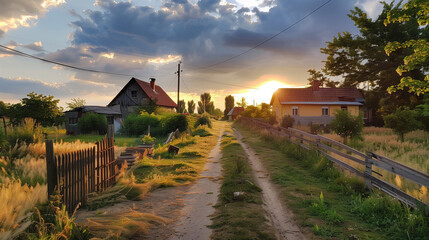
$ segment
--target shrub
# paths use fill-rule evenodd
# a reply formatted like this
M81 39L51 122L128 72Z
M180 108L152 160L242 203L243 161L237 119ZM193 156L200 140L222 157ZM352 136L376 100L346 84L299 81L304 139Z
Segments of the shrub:
M150 144L155 142L155 138L150 136L151 135L146 135L141 139L143 144Z
M295 121L295 119L291 116L289 115L287 115L282 118L281 126L285 128L287 128L292 127Z
M268 122L270 125L274 125L277 124L276 116L275 115L271 115L268 120Z
M103 115L92 113L87 113L85 116L79 119L78 123L81 133L85 133L84 134L96 132L99 134L106 134L107 132L107 119L105 115Z
M159 118L153 115L149 114L131 114L126 117L124 121L124 130L126 134L134 136L145 134L147 133L148 127L149 125L151 128L151 134L154 135L162 135L163 133L160 125L160 121Z
M338 110L335 115L335 119L332 120L329 126L335 132L344 139L344 143L346 143L349 136L351 138L360 137L363 129L363 119L361 111L358 116L353 116L347 111L342 110Z
M417 111L411 110L407 107L403 107L405 108L400 108L398 109L394 112L388 115L383 117L383 118L385 122L385 126L389 128L392 128L393 131L399 135L401 141L403 142L404 140L404 134L414 130L418 128L420 124L419 123L416 119L417 115Z
M14 127L8 127L8 130L6 138L9 143L12 147L16 145L14 144L19 144L24 142L27 143L32 143L41 141L43 138L43 134L38 124L36 124L35 120L30 118L25 118L23 122L19 125Z
M179 129L179 131L185 131L188 127L188 121L185 115L179 114L172 114L170 115L166 115L162 118L161 123L164 133L167 133L175 131L177 129Z
M210 118L207 114L204 114L204 115L197 119L197 120L194 125L195 129L196 128L201 125L206 125L210 128L212 128L212 126Z

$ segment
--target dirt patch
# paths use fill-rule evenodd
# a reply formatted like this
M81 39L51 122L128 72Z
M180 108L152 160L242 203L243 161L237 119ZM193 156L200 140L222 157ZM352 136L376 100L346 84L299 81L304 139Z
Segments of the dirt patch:
M269 178L269 174L263 166L261 161L253 150L246 144L242 140L241 134L234 128L236 138L239 142L246 153L247 157L252 168L252 171L256 181L256 183L262 190L263 207L272 225L276 230L276 235L278 239L299 240L307 238L302 233L296 223L293 213L285 206L281 202L279 192Z

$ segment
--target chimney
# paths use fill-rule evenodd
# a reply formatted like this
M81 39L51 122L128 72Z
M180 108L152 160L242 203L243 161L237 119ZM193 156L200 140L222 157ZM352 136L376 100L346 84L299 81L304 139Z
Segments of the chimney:
M312 88L313 86L313 91L318 91L320 86L320 84L319 80L313 80L313 84Z
M150 78L150 86L153 90L154 92L155 90L155 80L157 79L153 78Z

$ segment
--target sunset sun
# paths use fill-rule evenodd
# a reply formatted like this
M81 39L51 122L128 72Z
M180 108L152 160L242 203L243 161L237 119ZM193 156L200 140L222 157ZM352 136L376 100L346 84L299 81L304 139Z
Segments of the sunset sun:
M283 82L280 82L276 80L268 80L259 85L252 89L246 89L246 92L237 94L233 94L233 95L236 99L236 101L239 101L243 96L248 104L252 104L269 103L273 94L277 89L282 88L287 88L294 87Z

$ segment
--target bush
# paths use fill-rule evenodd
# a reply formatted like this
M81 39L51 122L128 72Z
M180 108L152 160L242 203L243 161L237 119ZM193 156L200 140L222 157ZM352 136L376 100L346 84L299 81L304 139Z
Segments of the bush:
M7 134L6 139L10 146L15 146L15 144L19 144L24 142L28 144L28 143L32 143L41 141L43 138L43 134L38 124L36 124L35 120L30 118L25 118L25 119L19 126L13 127L8 127L8 131Z
M282 119L281 126L285 128L293 127L293 125L295 121L295 120L292 116L288 115L284 116Z
M79 119L78 123L81 133L86 134L96 132L99 134L106 134L107 132L107 119L105 115L103 115L92 113L87 113L85 116Z
M346 143L348 137L353 138L360 137L363 129L363 122L362 113L360 112L358 116L353 116L347 111L342 110L338 110L335 115L335 119L332 120L329 126L335 132L344 139L344 143Z
M398 109L394 112L388 115L383 117L383 118L385 122L385 126L389 128L392 128L394 132L398 134L402 143L404 140L404 134L414 130L418 128L420 124L416 119L417 115L417 111L411 110L407 107L403 107L405 108L400 108Z
M204 115L197 119L197 120L194 125L195 129L196 128L201 125L206 125L210 128L212 128L212 126L210 118L206 113L205 115Z
M150 126L151 135L157 135L155 136L162 135L163 133L160 125L160 121L159 118L153 115L147 114L131 114L126 117L124 121L124 129L123 131L127 134L132 136L136 136L146 134L148 130L148 126Z
M268 122L270 125L274 125L277 124L276 116L275 115L271 115L268 120Z
M165 115L161 120L161 122L162 128L165 134L168 133L175 131L177 129L179 129L179 131L185 131L188 127L188 121L185 115L179 114L173 114L169 115Z

